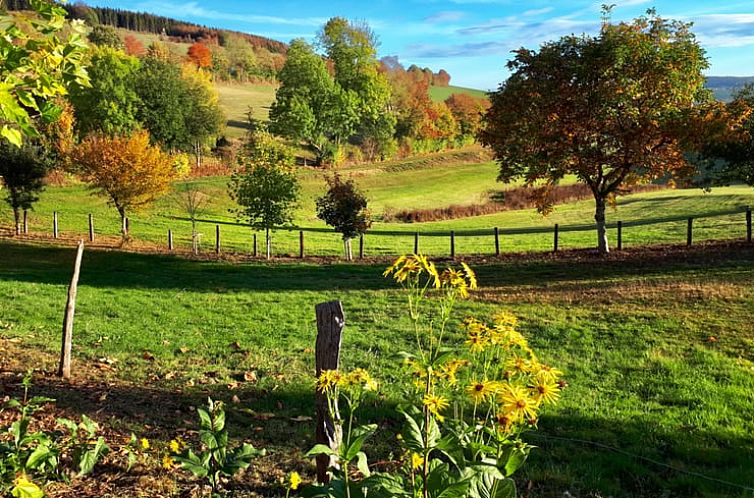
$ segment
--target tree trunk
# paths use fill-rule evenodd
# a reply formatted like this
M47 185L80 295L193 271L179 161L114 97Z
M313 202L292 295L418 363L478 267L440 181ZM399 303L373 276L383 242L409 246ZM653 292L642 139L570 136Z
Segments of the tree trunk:
M271 246L270 229L266 227L266 259L271 259Z
M609 248L605 220L606 198L600 195L595 195L596 205L595 219L597 227L598 247L599 254L609 254Z
M20 210L18 207L14 207L13 209L15 224L15 235L20 235L21 233L21 215Z

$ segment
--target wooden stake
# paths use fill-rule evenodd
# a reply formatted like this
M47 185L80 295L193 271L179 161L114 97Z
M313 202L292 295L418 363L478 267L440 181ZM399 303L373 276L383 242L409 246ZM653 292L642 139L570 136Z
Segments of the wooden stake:
M303 259L305 254L304 249L304 232L300 230L299 235L299 241L300 245L299 250L299 259Z
M94 231L93 215L89 214L88 216L89 232L89 241L92 242L94 241L94 236L95 238Z
M217 255L219 255L221 251L221 242L220 225L216 225L216 238L215 251Z
M58 376L66 379L70 378L71 372L71 356L73 327L75 311L77 288L84 248L84 243L82 239L78 244L73 275L69 288L63 324L61 352L59 365Z
M687 246L691 246L693 242L693 218L689 217L687 223Z
M496 256L500 256L501 252L500 251L500 247L499 228L497 227L494 228L495 246L495 252Z
M417 232L415 232L414 237L414 254L419 254L419 233Z
M748 243L752 243L752 210L751 208L747 206L746 214L747 230L747 241Z
M359 258L362 259L364 258L364 234L360 234L359 245Z
M455 231L451 231L450 234L450 256L451 258L455 258Z
M59 234L58 225L58 213L54 211L53 216L53 236L56 240L57 239Z
M621 251L623 247L622 234L622 221L618 221L617 224L617 250Z
M28 234L29 230L28 217L28 211L24 209L23 216L23 232L25 235Z
M255 259L258 255L258 250L257 233L253 234L253 257L255 257Z
M174 247L173 242L173 234L171 229L169 229L168 232L168 247L169 251L173 251Z
M555 224L554 227L554 247L553 251L558 253L559 247L559 224Z
M316 366L316 373L317 379L324 370L337 370L339 366L340 349L342 340L342 335L345 325L345 318L342 304L339 300L319 304L315 307L317 324L317 334L315 350ZM332 418L326 395L315 390L316 421L315 440L317 444L326 444L337 453L342 440L342 434ZM317 469L317 478L320 483L328 482L327 470L336 463L336 458L325 455L320 455L316 457ZM334 405L335 417L339 417L337 403Z

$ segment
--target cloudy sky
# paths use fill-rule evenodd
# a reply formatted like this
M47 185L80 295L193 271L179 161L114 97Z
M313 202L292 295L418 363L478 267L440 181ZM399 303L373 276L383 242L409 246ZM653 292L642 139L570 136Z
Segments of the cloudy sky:
M318 29L329 17L338 16L367 21L381 40L380 55L397 55L406 66L412 63L437 69L444 68L450 72L453 84L487 90L495 88L506 76L504 65L512 50L522 46L535 48L544 41L573 33L594 32L599 28L601 3L616 3L612 16L614 20L632 19L654 6L662 17L694 21L694 31L707 51L711 64L709 75L754 76L754 0L609 0L601 1L579 0L529 0L525 2L510 0L371 0L367 1L327 0L280 0L266 1L216 0L212 1L176 0L94 0L92 4L154 13L212 26L259 34L286 42L298 37L312 40Z

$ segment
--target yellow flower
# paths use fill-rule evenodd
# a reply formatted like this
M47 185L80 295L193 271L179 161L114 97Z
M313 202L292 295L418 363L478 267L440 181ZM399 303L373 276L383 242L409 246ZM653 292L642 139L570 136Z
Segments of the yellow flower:
M469 348L472 353L478 353L484 351L489 341L482 331L476 330L470 330L468 334L467 339L465 343Z
M468 279L468 284L469 288L473 289L477 289L478 284L476 276L474 271L464 262L461 263L466 277L467 281Z
M387 268L383 274L384 278L394 273L401 264L406 260L406 256L402 255L395 260L391 266Z
M558 385L545 376L538 375L535 379L532 388L532 393L536 402L538 403L553 404L557 402L560 393L560 389Z
M150 444L149 440L145 438L141 438L140 443L142 449L146 450L150 448Z
M537 406L535 400L531 398L528 390L516 385L507 385L498 395L498 402L502 405L503 413L509 416L515 421L519 421L525 419L536 419L536 410Z
M424 458L419 454L415 452L413 452L411 456L411 464L412 470L416 470L420 468L424 465Z
M316 386L318 391L323 392L334 389L341 381L342 377L339 371L335 370L325 370L321 372L321 373L317 381L317 385Z
M174 467L174 463L173 458L167 455L163 457L162 462L162 467L167 470L169 470L173 468Z
M297 490L300 485L302 481L300 475L295 471L294 471L290 473L289 478L289 489L293 490Z
M440 378L444 379L451 385L455 385L457 382L457 378L456 376L459 369L467 363L467 361L455 359L457 360L452 360L444 364L441 368L439 372Z
M441 423L445 418L439 413L449 406L449 401L445 397L434 395L428 395L430 394L424 396L423 401L424 405L430 413L437 417L437 418Z
M558 369L549 366L544 364L540 364L540 370L537 374L538 377L542 377L552 382L556 382L558 380L563 376L563 372Z
M519 356L515 356L506 363L506 369L515 371L521 373L526 373L531 371L531 361Z
M171 440L169 444L170 451L174 453L179 453L180 449L180 443L176 440Z
M477 404L483 402L485 398L491 395L495 392L495 384L484 379L484 381L472 381L465 389L466 394Z

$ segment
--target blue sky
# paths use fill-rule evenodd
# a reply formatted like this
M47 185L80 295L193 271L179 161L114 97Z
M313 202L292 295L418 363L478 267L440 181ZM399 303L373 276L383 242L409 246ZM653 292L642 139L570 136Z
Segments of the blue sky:
M505 64L512 50L522 46L535 48L544 41L573 33L594 32L599 28L601 3L616 3L612 16L614 20L632 19L654 6L662 17L694 21L694 31L707 51L711 65L709 75L754 76L754 1L718 0L562 0L531 0L524 2L509 0L373 0L369 1L317 0L284 0L262 1L216 0L211 2L194 0L98 0L91 4L150 12L212 26L259 34L286 42L298 37L312 40L320 26L330 17L338 16L367 21L380 38L380 56L397 55L406 66L413 63L437 70L443 68L451 72L452 84L488 90L495 88L506 77Z

